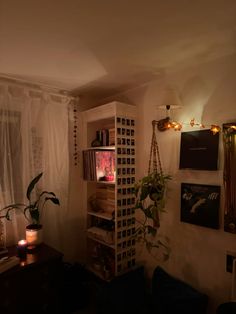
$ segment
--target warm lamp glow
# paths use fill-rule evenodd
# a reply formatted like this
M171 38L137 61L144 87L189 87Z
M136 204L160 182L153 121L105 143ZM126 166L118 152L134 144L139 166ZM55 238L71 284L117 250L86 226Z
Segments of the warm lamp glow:
M23 239L19 241L18 242L19 247L20 246L24 246L27 245L27 241Z
M179 122L174 122L172 127L173 127L175 131L180 131L182 128L182 124L178 123Z
M27 253L27 241L24 239L18 241L17 249L17 253L18 257L23 258L25 258Z
M171 120L168 116L167 118L155 121L153 122L157 124L158 131L165 131L170 129L174 129L176 131L181 131L184 124L185 125L189 125L192 127L206 128L207 126L208 125L205 125L197 122L196 123L194 118L191 119L189 123L182 123L175 121L171 121ZM214 135L221 131L221 130L220 126L216 125L211 125L209 126L208 126L210 129L213 134ZM236 126L232 126L231 128L232 130L236 130Z
M158 106L158 108L163 109L170 109L170 107L173 109L180 108L182 107L182 103L176 89L171 87L166 87L164 91L162 101L160 106Z
M166 118L159 120L152 121L156 124L159 131L165 131L170 129L174 129L175 131L179 131L182 129L183 125L189 125L192 127L197 127L202 128L209 127L211 131L214 135L221 131L221 128L217 125L216 124L210 125L207 126L201 123L196 122L194 117L191 119L189 123L181 123L176 121L172 121L170 115L171 109L174 109L182 107L182 103L175 89L171 88L166 88L164 92L164 96L162 101L162 105L158 106L158 108L162 109L166 109ZM236 126L231 126L231 129L236 130Z
M221 131L221 128L217 125L211 125L211 129L210 129L214 135Z

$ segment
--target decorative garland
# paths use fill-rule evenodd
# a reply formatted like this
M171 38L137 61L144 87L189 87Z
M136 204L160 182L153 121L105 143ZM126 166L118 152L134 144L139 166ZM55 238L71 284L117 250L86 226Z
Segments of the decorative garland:
M77 104L76 99L73 103L73 141L74 153L73 151L74 166L77 166L78 164L78 140L77 142L78 134L78 115Z

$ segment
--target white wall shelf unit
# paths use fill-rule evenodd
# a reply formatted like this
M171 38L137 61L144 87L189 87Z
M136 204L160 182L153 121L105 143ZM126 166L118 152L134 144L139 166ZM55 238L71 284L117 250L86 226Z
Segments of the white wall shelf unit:
M88 180L87 172L91 162L84 161L87 157L83 157L84 179L84 193L83 208L87 218L87 267L104 280L111 280L113 277L121 275L131 270L136 266L135 231L135 211L134 184L136 180L135 156L136 144L136 107L132 105L114 101L114 102L90 109L82 113L83 127L83 156L95 154L87 151L102 152L115 152L110 154L105 155L104 160L99 154L92 166L96 168L96 175L94 180ZM93 145L105 144L94 148Z

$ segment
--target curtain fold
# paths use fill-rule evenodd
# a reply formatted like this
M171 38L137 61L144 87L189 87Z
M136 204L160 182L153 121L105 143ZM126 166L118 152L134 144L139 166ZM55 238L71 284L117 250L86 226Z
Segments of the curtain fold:
M43 171L43 176L39 183L43 190L51 191L55 193L61 202L59 207L51 203L47 203L44 209L42 220L44 237L44 241L50 245L62 251L66 242L65 226L70 214L68 210L69 162L68 119L68 108L74 100L70 97L56 95L41 91L35 90L25 87L0 82L0 209L12 203L21 202L27 202L26 195L26 190L31 179ZM11 221L3 220L4 225L7 245L15 245L19 239L25 238L25 229L27 222L23 214L16 210L11 212Z

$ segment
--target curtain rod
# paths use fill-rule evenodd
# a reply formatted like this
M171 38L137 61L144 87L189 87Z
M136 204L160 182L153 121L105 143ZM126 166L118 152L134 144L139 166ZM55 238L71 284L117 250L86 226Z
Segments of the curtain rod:
M0 81L4 81L2 82L18 85L25 86L31 89L43 92L47 92L54 95L60 96L64 96L68 97L72 99L76 99L77 97L71 95L69 91L68 90L64 90L56 87L53 87L49 85L37 83L33 83L19 78L16 78L0 73Z

